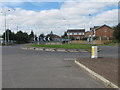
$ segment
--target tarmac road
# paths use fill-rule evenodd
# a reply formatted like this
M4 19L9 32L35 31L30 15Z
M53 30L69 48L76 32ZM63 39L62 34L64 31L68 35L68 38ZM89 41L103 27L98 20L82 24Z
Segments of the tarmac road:
M96 80L93 78L81 68L74 63L74 59L80 57L90 57L90 53L83 53L57 52L48 52L42 51L26 50L22 50L20 47L23 45L20 45L16 46L5 46L3 47L2 60L2 70L3 68L2 75L3 76L2 79L3 79L2 83L2 87L5 88L104 88L104 85L100 82Z

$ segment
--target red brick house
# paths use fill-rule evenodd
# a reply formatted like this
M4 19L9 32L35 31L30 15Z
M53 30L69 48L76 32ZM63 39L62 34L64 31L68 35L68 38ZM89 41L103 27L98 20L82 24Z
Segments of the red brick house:
M113 34L114 30L109 26L108 25L105 25L101 26L95 26L92 28L90 28L91 35L92 37L96 37L100 40L109 40L113 39Z
M68 29L67 31L67 35L69 35L69 37L73 37L78 40L82 39L83 37L84 39L85 29Z
M55 34L48 34L47 37L51 37L53 41L60 41L61 39L61 37Z

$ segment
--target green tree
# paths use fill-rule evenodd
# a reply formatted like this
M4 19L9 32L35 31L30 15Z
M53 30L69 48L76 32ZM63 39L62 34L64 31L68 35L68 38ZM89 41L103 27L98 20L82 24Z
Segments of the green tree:
M64 32L64 36L63 34L62 38L67 38L67 32Z
M34 40L34 32L32 30L29 36L31 42L32 41Z
M23 33L22 31L18 31L16 34L16 39L17 43L28 43L30 39L29 40L29 35L25 32Z
M16 36L13 31L12 33L11 30L7 29L6 32L3 33L2 37L5 41L5 36L6 36L6 39L8 43L8 39L11 40L15 41ZM6 34L6 35L5 35L5 34Z
M45 36L43 33L39 35L39 37L44 38Z
M113 37L114 36L116 40L118 40L119 43L120 41L120 23L112 29L114 29Z
M53 32L52 30L50 34L51 34L52 36Z

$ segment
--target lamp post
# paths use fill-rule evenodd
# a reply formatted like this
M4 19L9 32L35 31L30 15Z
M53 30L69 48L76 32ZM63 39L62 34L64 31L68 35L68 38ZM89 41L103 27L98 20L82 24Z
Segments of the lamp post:
M5 46L7 44L7 40L6 39L7 39L6 35L7 37L6 32L6 12L3 14L5 14Z
M91 39L90 37L90 43L93 44L93 38L94 30L89 31L91 32L91 37L90 35ZM89 14L90 17L92 17L92 14ZM90 21L90 25L91 27L91 23Z
M7 43L7 36L6 27L7 21L6 16L7 12L4 12L4 15L5 19L4 17L5 21L5 46ZM9 12L11 10L6 10Z
M9 23L8 21L8 33L7 31L8 37L8 45L10 42L10 37L9 32L10 28ZM13 18L9 19L9 21L14 19L11 19Z
M68 34L68 45L69 43L70 36L69 27L69 21L67 20L67 24L68 28L67 26ZM66 20L65 18L62 20Z

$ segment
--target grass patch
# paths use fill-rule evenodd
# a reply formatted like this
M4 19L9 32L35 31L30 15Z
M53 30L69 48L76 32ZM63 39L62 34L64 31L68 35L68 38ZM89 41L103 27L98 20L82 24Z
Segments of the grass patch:
M92 47L90 45L82 44L69 44L55 45L44 45L42 44L38 45L34 44L36 45L29 45L27 46L34 47L39 47L52 48L58 48L71 49L90 49Z
M94 44L92 45L99 46L118 46L118 43L110 42L106 42L103 44Z

